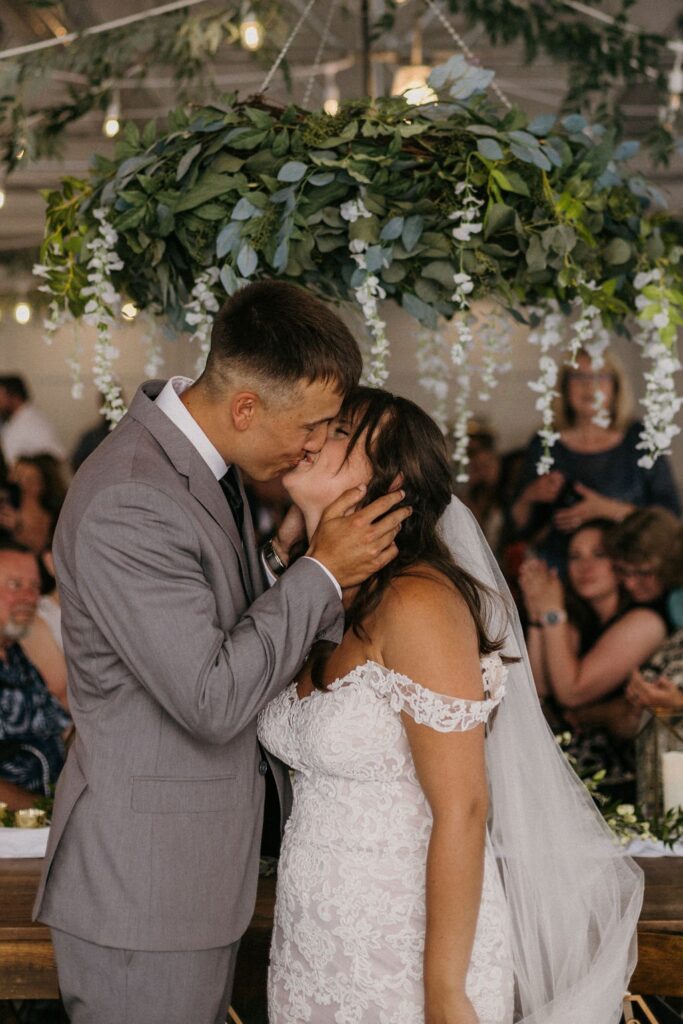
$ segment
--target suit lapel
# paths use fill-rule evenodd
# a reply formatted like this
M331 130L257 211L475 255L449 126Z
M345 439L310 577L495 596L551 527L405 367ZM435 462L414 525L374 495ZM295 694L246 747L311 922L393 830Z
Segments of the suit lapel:
M188 481L190 491L228 536L238 556L244 587L250 601L254 599L254 590L246 552L229 506L218 482L200 456L196 454L191 460ZM245 524L250 521L248 506L245 499ZM247 534L245 529L245 539Z
M245 544L243 545L233 517L220 485L201 456L187 438L154 403L166 381L148 381L139 388L129 409L128 415L142 423L156 439L179 473L187 478L189 490L227 535L238 556L243 584L250 601L254 599L254 583L261 577L252 575L254 561L257 557L248 506L245 495ZM249 556L245 551L246 544Z

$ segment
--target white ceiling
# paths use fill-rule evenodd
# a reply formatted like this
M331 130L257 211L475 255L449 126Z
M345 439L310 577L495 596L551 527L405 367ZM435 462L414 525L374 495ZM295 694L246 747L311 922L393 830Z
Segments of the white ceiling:
M110 153L113 145L102 136L102 116L100 112L89 115L69 128L62 160L42 160L20 165L8 181L8 201L0 213L0 253L39 244L43 226L43 201L36 189L54 186L62 174L85 175L93 152ZM533 113L557 110L564 94L565 70L557 61L544 56L531 66L524 66L520 47L492 48L479 28L468 29L462 20L449 15L452 25L461 32L483 65L496 70L498 83L514 102ZM144 121L161 116L176 103L176 85L167 69L157 69L142 87L132 83L120 82L123 116ZM55 27L49 23L50 12L29 9L21 0L0 0L0 22L4 28L0 49L49 37ZM109 0L62 0L63 22L70 32L155 6L159 0L118 0L114 7ZM331 0L316 0L312 14L291 48L290 60L294 73L294 99L301 101ZM214 67L218 87L226 91L237 89L245 96L258 91L265 71L237 45L223 50ZM630 21L673 39L682 35L680 0L639 0L630 11ZM354 57L360 50L360 21L355 17L336 12L324 56L327 61ZM630 136L640 137L657 116L657 99L647 86L623 95L620 100ZM398 11L395 29L375 43L377 51L397 53L407 61L418 0L411 0ZM457 49L433 14L422 14L425 62L436 63ZM683 158L669 168L655 171L644 162L643 167L666 194L674 211L683 211ZM343 96L362 95L360 60L356 57L355 63L336 77ZM377 92L388 91L394 64L377 60L374 73ZM281 75L276 77L269 92L276 99L288 99ZM303 0L283 0L293 23L296 9L303 9ZM322 100L322 81L317 80L310 103L317 106ZM53 82L49 95L58 97L63 86ZM609 10L609 5L600 4L600 10Z

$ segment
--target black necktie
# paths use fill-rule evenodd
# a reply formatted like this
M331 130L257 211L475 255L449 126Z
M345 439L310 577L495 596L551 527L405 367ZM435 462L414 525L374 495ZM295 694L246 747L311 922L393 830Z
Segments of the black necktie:
M231 510L241 538L243 536L244 505L235 468L232 464L219 482Z

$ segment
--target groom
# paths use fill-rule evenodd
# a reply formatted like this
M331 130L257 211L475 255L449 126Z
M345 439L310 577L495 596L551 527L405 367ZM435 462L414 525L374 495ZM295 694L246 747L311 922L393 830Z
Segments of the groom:
M255 897L265 774L272 769L282 802L287 792L283 765L265 760L256 740L256 715L294 676L315 639L340 640L343 629L341 589L360 582L396 555L393 539L408 510L395 508L403 495L397 491L356 512L360 490L349 491L327 511L305 555L284 573L289 536L265 551L265 564L282 578L267 588L238 469L264 481L319 452L345 393L357 383L362 365L357 345L343 323L324 304L295 286L269 280L248 286L227 301L216 317L206 369L196 384L180 377L143 384L123 421L84 464L72 484L58 525L55 546L75 738L58 787L43 882L36 901L36 917L51 926L63 999L73 1024L222 1024L229 1003L238 941L251 919Z

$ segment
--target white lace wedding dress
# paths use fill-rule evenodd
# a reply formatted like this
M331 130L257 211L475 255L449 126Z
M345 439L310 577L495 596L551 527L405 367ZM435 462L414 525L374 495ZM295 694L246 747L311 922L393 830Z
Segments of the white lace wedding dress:
M259 715L259 741L294 769L294 807L286 828L280 860L269 978L269 1020L277 1024L424 1024L422 969L425 927L425 868L432 816L417 778L400 712L440 732L468 730L485 721L504 695L506 670L497 654L482 659L486 700L474 702L439 695L369 660L332 684L326 692L316 691L300 700L293 683ZM481 1024L512 1024L513 988L507 907L492 848L487 839L482 899L466 987Z

